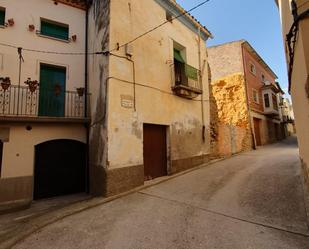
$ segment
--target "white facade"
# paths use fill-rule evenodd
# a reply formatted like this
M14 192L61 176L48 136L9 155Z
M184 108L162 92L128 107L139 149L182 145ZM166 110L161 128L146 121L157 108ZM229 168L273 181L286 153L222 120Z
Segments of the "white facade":
M48 141L61 140L71 140L86 143L86 133L84 113L81 109L78 115L72 114L76 109L68 111L68 108L76 108L78 96L76 89L85 87L85 55L65 55L60 53L85 53L85 10L50 0L29 0L25 1L15 0L0 0L0 10L5 10L5 25L0 25L0 78L9 77L11 81L11 87L5 91L0 85L0 136L2 159L0 163L0 203L19 201L30 202L33 197L33 192L35 160L35 146ZM39 115L38 110L41 89L31 94L24 82L28 79L40 81L41 64L58 68L62 68L65 72L65 88L59 91L64 95L64 115ZM63 25L69 29L68 39L56 39L50 36L44 36L40 34L42 18L48 20L52 23ZM16 47L21 47L23 60L19 74L19 56ZM17 104L17 96L19 96L17 109L12 106ZM29 105L33 106L33 112L29 111ZM81 97L79 104L84 105ZM19 88L19 76L21 89ZM72 99L68 99L69 93Z

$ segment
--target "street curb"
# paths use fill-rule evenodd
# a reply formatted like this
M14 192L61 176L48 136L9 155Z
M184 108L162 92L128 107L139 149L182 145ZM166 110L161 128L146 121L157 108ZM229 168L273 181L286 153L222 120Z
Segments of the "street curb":
M77 203L73 204L57 210L35 217L31 220L9 234L6 234L7 239L0 243L0 249L7 249L11 248L28 237L32 234L42 229L47 226L52 224L65 218L79 213L86 210L97 207L115 200L128 195L132 194L159 184L189 173L209 166L233 157L233 156L226 158L222 158L213 160L209 162L176 174L170 176L166 176L158 179L139 187L135 188L131 190L111 197L106 198L100 197L96 197Z

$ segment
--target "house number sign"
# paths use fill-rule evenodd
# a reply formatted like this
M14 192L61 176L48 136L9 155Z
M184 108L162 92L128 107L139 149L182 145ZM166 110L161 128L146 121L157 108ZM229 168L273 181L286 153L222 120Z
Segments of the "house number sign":
M132 96L130 95L121 95L121 106L128 109L132 109L133 107L133 103L134 101Z

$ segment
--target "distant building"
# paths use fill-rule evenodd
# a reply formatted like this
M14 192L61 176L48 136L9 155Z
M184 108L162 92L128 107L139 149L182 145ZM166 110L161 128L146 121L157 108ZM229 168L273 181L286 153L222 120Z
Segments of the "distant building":
M208 48L209 62L211 73L211 82L212 94L215 101L218 115L217 140L217 153L220 155L228 155L251 149L252 147L259 146L277 141L284 138L284 128L281 122L279 106L284 93L276 82L277 76L247 41L242 40Z
M285 47L289 78L289 90L291 94L293 102L293 106L295 114L295 121L300 153L300 158L302 159L304 174L309 184L309 105L309 5L308 1L302 0L277 0L276 2L278 6L281 18L283 37Z

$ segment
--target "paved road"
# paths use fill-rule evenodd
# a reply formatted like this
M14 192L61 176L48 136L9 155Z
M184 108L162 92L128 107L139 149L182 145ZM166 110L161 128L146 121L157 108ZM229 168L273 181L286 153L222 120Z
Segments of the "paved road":
M309 234L300 174L300 166L297 155L298 151L295 139L290 139L281 143L265 147L257 151L249 152L195 171L95 208L80 213L53 224L34 234L14 248L45 248L72 248L145 249L168 249L206 248L251 249L267 248L271 249L286 248L300 248L309 249Z

